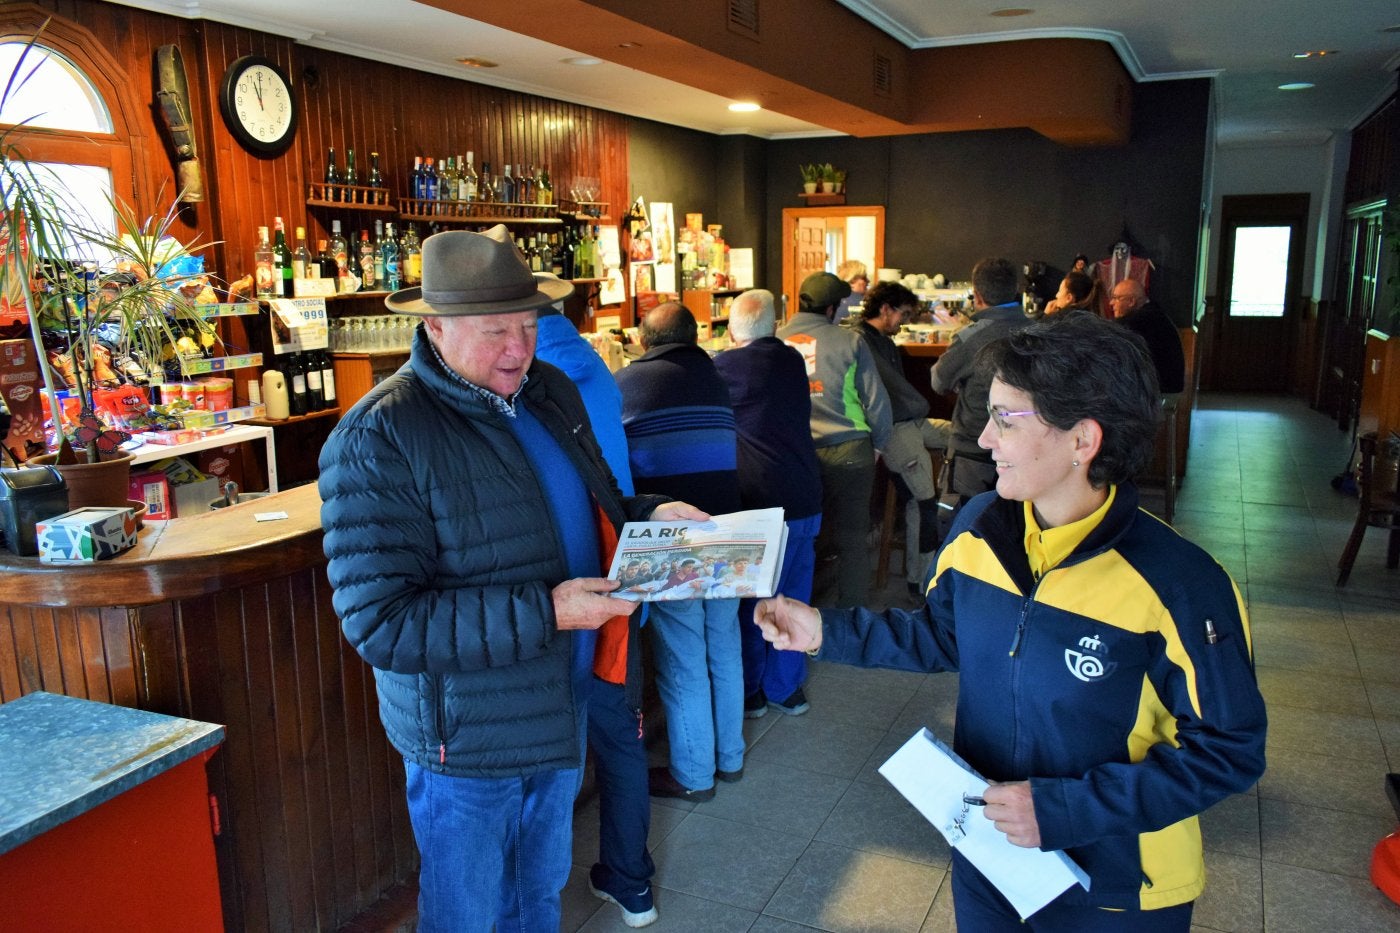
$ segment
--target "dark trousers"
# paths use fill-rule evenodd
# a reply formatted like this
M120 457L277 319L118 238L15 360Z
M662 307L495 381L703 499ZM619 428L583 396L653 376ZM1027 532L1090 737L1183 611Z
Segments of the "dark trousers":
M868 600L871 572L868 539L871 526L870 505L874 482L875 460L872 444L868 437L816 449L823 486L822 523L817 543L818 579L813 591L828 597L830 604L842 607L862 607ZM836 565L833 573L829 557L834 555Z
M1189 933L1194 902L1153 910L1108 910L1093 906L1063 903L1078 890L1077 886L1022 922L1015 910L1005 898L961 853L953 851L952 880L957 933Z
M600 842L599 863L593 867L591 877L595 886L612 891L639 892L648 885L655 869L646 844L649 830L651 801L649 796L647 755L642 736L642 714L627 705L624 687L593 677L588 706L588 744L592 752L600 806Z

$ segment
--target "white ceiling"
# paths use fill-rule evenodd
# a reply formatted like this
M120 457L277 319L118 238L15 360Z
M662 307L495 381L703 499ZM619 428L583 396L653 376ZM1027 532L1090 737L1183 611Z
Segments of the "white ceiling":
M837 0L910 48L1049 37L1093 38L1111 42L1133 79L1144 81L1216 76L1217 137L1220 144L1321 142L1351 128L1395 89L1395 71L1400 65L1400 6L1393 0L1038 0L1032 14L1012 18L987 15L1017 0ZM578 53L408 0L294 0L116 0L121 3L175 15L234 24L292 38L304 44L714 133L747 133L766 138L828 134L824 128L773 112L729 113L726 99L609 62L581 68L560 61ZM500 63L497 69L467 69L455 61L475 55ZM1313 60L1294 60L1295 51L1333 49L1340 53ZM1317 86L1305 91L1278 91L1279 83L1310 81ZM1044 62L1047 80L1073 62ZM839 49L833 49L832 62L839 65Z

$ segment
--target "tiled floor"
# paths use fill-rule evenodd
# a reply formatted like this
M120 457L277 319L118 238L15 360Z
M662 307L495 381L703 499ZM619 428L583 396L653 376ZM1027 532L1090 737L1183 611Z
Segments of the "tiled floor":
M1253 621L1259 681L1270 708L1269 768L1255 792L1219 803L1203 819L1210 882L1195 911L1196 930L1284 933L1400 931L1400 907L1383 897L1368 880L1370 852L1380 837L1396 830L1396 817L1383 792L1383 775L1400 767L1400 572L1384 570L1384 532L1369 531L1348 586L1335 588L1336 561L1355 517L1355 500L1333 490L1330 481L1347 462L1350 437L1299 402L1274 398L1206 395L1193 420L1188 478L1178 500L1177 528L1215 554L1246 592ZM796 719L773 713L745 724L750 745L744 780L720 788L709 803L653 802L652 846L656 865L657 931L942 931L954 929L947 879L948 851L940 836L877 774L875 768L922 724L950 735L957 684L955 674L920 675L815 664L808 686L812 712ZM596 856L597 801L581 806L576 820L575 869L565 893L564 930L623 930L618 909L589 895L586 870ZM897 582L884 596L906 601Z

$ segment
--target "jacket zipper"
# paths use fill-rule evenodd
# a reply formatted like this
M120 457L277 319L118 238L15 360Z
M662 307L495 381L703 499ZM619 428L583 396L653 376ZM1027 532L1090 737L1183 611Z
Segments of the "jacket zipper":
M436 675L432 678L434 685L434 719L435 727L439 740L439 765L445 765L446 754L445 739L445 708L441 675Z

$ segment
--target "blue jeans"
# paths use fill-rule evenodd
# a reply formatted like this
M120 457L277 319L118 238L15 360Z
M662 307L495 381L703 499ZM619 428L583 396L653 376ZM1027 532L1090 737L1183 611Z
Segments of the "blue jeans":
M591 877L595 885L611 892L640 892L647 887L656 869L646 846L650 821L647 756L642 733L642 713L627 704L625 687L593 677L588 709L588 743L594 754L594 768L600 807L600 840L598 864L593 868Z
M1022 922L1012 905L968 860L955 850L952 854L952 881L956 926L959 933L1083 933L1189 933L1194 902L1153 910L1107 910L1093 906L1066 902L1076 898L1077 885Z
M579 775L576 768L545 771L527 776L495 779L455 777L437 774L405 760L408 811L420 855L419 933L488 933L494 923L497 933L556 933L561 917L560 893L568 880L571 860L573 804Z
M743 599L740 606L745 695L750 696L762 689L766 697L780 702L786 699L804 683L806 675L806 658L802 651L779 651L765 640L752 620L756 599ZM815 563L815 541L821 525L821 514L786 522L788 536L777 593L810 603Z
M728 772L741 769L744 757L743 718L744 683L737 598L652 602L650 625L656 657L656 681L667 719L671 772L677 781L692 791L712 788L716 766Z

